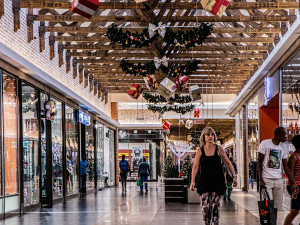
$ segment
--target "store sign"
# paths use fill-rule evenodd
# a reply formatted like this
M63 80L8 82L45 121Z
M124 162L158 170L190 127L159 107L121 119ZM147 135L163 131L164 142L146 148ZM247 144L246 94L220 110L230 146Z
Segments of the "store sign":
M264 84L265 90L264 99L265 101L264 100L264 105L268 105L268 101L272 98L272 90L271 77L266 77L264 80Z
M78 122L83 124L87 126L91 125L90 124L90 116L87 114L79 110L78 113Z
M196 124L204 124L204 120L193 120L193 123Z
M142 161L143 155L143 149L140 147L132 147L132 161L131 159L132 165L132 171L134 174L134 176L136 176L138 172L139 166L139 165Z

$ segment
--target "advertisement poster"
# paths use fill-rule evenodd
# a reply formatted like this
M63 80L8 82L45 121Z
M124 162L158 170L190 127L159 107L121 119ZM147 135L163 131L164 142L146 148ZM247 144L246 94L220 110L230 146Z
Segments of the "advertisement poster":
M143 151L142 147L132 147L132 177L136 177L138 172L139 165L142 161L143 155Z

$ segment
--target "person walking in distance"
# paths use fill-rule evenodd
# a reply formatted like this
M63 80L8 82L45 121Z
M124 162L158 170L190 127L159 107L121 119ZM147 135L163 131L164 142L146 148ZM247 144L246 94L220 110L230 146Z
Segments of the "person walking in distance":
M122 183L122 191L127 191L126 184L128 171L130 171L130 169L129 164L127 160L125 160L125 155L122 155L122 160L120 161L119 162L120 175Z
M148 175L150 175L150 167L148 163L146 162L146 158L143 158L143 163L142 161L139 165L138 174L141 179L142 183L142 186L141 184L140 189L141 193L143 190L143 186L145 183L145 189L147 193L148 191Z
M296 150L295 152L291 154L288 164L295 182L299 189L300 185L300 135L295 135L292 139L291 141L294 146ZM287 185L287 189L292 198L291 201L291 208L290 212L286 217L284 223L284 225L292 225L292 223L295 218L299 213L300 207L300 193L296 194L297 193L292 193L292 188L291 190L290 182L288 182Z
M81 159L83 160L80 160L80 196L86 195L86 183L87 173L86 168L88 167L88 163L85 159Z
M203 219L204 219L206 225L212 224L217 225L219 224L220 210L220 200L226 189L225 183L225 179L221 162L221 158L230 170L233 176L233 184L234 188L237 185L236 176L234 169L225 152L222 146L217 145L217 138L214 130L210 127L205 127L202 132L200 138L200 147L197 148L196 156L192 170L192 177L191 181L190 190L193 191L195 187L195 180L200 166L201 166L200 175L197 191L200 195L201 199Z
M231 194L233 186L233 177L231 172L229 168L227 166L226 171L226 190L223 196L223 200L226 200L226 197L228 201L231 201ZM234 161L233 162L233 157L229 157L229 159L231 163L234 168L235 174L237 174L237 167Z
M287 164L288 152L284 143L286 140L286 131L284 127L276 127L274 130L274 134L272 139L268 139L261 142L259 146L258 155L258 171L260 188L266 188L270 198L274 200L275 216L277 221L277 211L282 208L283 196L283 185L282 168L283 168L289 180L291 189L293 193L298 194L298 188L296 185L291 172Z

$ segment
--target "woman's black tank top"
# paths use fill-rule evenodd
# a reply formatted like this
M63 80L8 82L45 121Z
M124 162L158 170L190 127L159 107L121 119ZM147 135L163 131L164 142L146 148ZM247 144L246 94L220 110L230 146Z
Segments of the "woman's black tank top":
M199 182L197 187L197 191L200 195L207 192L215 192L221 195L223 195L226 189L225 180L223 171L221 163L221 159L219 155L218 154L218 147L216 144L216 147L215 152L213 156L206 156L203 146L201 149L202 154L200 160L200 177Z

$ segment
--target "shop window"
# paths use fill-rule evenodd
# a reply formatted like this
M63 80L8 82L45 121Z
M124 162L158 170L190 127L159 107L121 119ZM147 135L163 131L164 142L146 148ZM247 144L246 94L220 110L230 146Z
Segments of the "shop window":
M16 102L17 102L17 84L16 79L4 73L3 76L3 116L4 134L3 132L4 138L4 163L5 193L6 195L15 194L19 192L18 187L18 170L19 166L18 165L18 131L17 126L18 110Z
M281 107L282 113L282 126L286 128L288 134L287 137L287 146L290 152L296 151L291 142L292 136L300 134L299 130L300 122L299 118L300 110L300 84L299 82L300 78L299 71L300 51L282 68L282 103Z
M46 115L45 104L48 100L48 96L46 94L42 93L40 93L40 102L41 118L40 122L41 142L41 183L42 188L41 189L42 194L42 198L46 198L47 197L46 188L46 178L47 174L46 171L47 160L46 153Z
M87 172L87 181L86 185L87 191L94 189L95 185L95 158L94 156L95 152L94 133L94 124L92 120L89 126L86 126L86 159L88 163Z
M51 106L54 112L55 112L53 120L51 124L52 128L52 179L53 187L52 185L53 193L53 198L56 199L62 197L63 197L63 161L62 134L62 104L61 102L56 100L52 100L52 106Z
M104 167L104 127L102 124L98 123L96 123L96 132L97 142L96 146L97 152L97 188L99 189L104 188L105 184Z
M39 203L39 185L40 181L39 172L39 155L38 151L39 143L39 128L37 108L38 104L38 91L32 87L22 83L22 113L23 145L23 180L24 188L23 186L24 202L24 206L28 206L30 205Z
M65 110L66 142L66 189L67 195L70 195L75 194L79 192L79 181L78 176L79 172L78 151L78 124L76 121L76 110L66 105Z
M259 114L258 99L258 95L256 94L249 100L248 105L248 144L249 162L253 161L257 161L258 150L259 142L259 129L258 118Z

